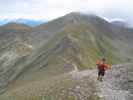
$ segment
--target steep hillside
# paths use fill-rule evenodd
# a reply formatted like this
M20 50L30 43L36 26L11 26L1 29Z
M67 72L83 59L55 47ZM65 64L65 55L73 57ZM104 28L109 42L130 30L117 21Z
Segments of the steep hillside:
M5 89L5 87L9 86L9 89L19 88L19 87L35 81L45 80L54 76L61 75L64 73L70 72L74 70L82 70L90 68L95 68L95 61L101 57L105 57L109 64L117 64L132 61L133 57L133 47L130 46L133 42L131 38L133 37L133 33L131 29L120 27L115 27L111 24L99 17L94 15L86 15L79 13L72 13L52 21L34 28L35 29L28 28L28 31L26 31L26 34L29 32L30 36L27 35L25 36L31 38L32 46L29 42L21 41L19 45L20 49L15 49L17 52L12 51L11 53L8 51L1 55L0 80L0 87ZM21 28L17 28L19 32ZM3 61L3 59L7 59L7 61ZM24 28L21 30L26 30Z
M93 15L85 15L81 13L72 13L68 14L64 16L57 19L56 19L44 24L42 24L34 28L32 34L34 38L35 36L35 40L47 40L55 34L64 30L65 27L72 24L80 24L84 23L86 25L96 25L93 27L97 26L98 29L97 30L99 29L104 31L104 33L103 34L108 32L108 28L107 29L108 26L108 22L97 16ZM105 27L107 28L106 30L105 30L104 26Z
M88 16L75 13L73 13L65 16L61 18L54 20L53 23L58 22L59 22L56 26L56 28L58 24L58 30L56 29L52 30L52 22L46 24L41 26L39 26L39 28L42 27L42 29L38 29L38 28L35 29L42 30L44 26L44 32L43 30L41 33L42 36L45 36L45 31L51 32L51 33L48 37L48 42L44 41L46 40L41 40L41 44L39 44L39 46L32 54L32 55L24 59L28 59L25 63L24 61L23 64L17 65L18 69L20 66L21 70L16 70L16 73L14 73L14 77L18 77L19 83L28 82L48 77L57 75L71 71L75 69L76 70L83 70L83 69L95 67L95 63L96 59L103 57L107 57L108 63L113 64L123 63L128 61L132 59L131 53L127 50L132 50L132 48L124 49L128 43L128 42L123 41L124 45L122 46L120 42L116 43L121 39L117 38L114 38L116 35L111 28L111 25L106 21L96 16L92 15ZM62 25L61 27L61 23L65 22L64 27ZM124 34L122 37L125 38ZM36 36L34 32L32 33ZM124 54L126 51L126 55ZM50 29L51 26L51 31Z
M25 56L30 54L31 52L32 46L31 48L30 35L32 29L31 28L27 26L22 24L10 23L0 27L0 72L1 70L0 79L0 89L6 87L10 79L10 76L13 75L15 68L14 64Z

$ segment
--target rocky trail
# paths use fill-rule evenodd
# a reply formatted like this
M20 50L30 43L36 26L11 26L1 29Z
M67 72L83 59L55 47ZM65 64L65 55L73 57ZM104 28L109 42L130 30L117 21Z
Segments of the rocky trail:
M112 66L112 68L108 70L107 71L104 78L102 82L98 81L97 78L97 69L80 71L76 70L69 73L66 73L60 76L54 77L53 80L47 81L47 84L45 80L44 80L33 82L31 86L31 84L28 84L19 88L13 89L15 90L10 90L6 93L0 96L0 100L33 100L32 98L36 98L34 100L133 100L133 68L132 66L133 64L124 64L120 65L116 65Z
M97 81L97 75L97 70L88 70L77 72L72 72L72 76L77 79L80 79L84 77L89 77L95 80L93 81L96 81L96 84L97 82L99 92L98 93L99 97L103 99L104 100L133 100L133 94L132 94L127 90L125 90L121 88L119 83L118 82L119 80L123 80L119 77L117 77L119 73L120 74L121 73L122 74L121 70L119 69L123 68L127 68L125 67L129 64L124 64L122 65L116 65L112 66L112 68L106 72L106 74L104 78L103 82L101 82Z

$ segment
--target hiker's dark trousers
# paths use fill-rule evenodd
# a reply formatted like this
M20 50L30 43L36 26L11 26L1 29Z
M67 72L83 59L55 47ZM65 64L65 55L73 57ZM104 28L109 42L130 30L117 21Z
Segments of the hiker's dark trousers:
M99 70L98 68L98 76L104 76L105 75L105 71L103 70Z

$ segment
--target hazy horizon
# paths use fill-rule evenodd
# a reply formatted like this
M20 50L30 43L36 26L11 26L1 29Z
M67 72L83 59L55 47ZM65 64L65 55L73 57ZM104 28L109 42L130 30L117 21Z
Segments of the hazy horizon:
M90 14L92 13L110 20L116 19L127 22L131 24L131 23L133 20L132 10L133 8L132 3L133 5L133 1L129 0L92 0L66 0L44 0L6 0L7 1L0 0L0 11L1 11L0 15L0 19L17 19L21 18L26 19L32 19L37 20L44 19L49 21L55 19L59 17L67 14L71 12L81 12L85 13Z

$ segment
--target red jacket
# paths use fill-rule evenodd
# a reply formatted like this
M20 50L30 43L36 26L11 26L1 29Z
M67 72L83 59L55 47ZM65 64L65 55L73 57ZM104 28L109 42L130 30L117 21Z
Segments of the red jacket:
M97 66L99 70L104 71L108 69L109 65L102 61L103 60L98 60L96 63Z

